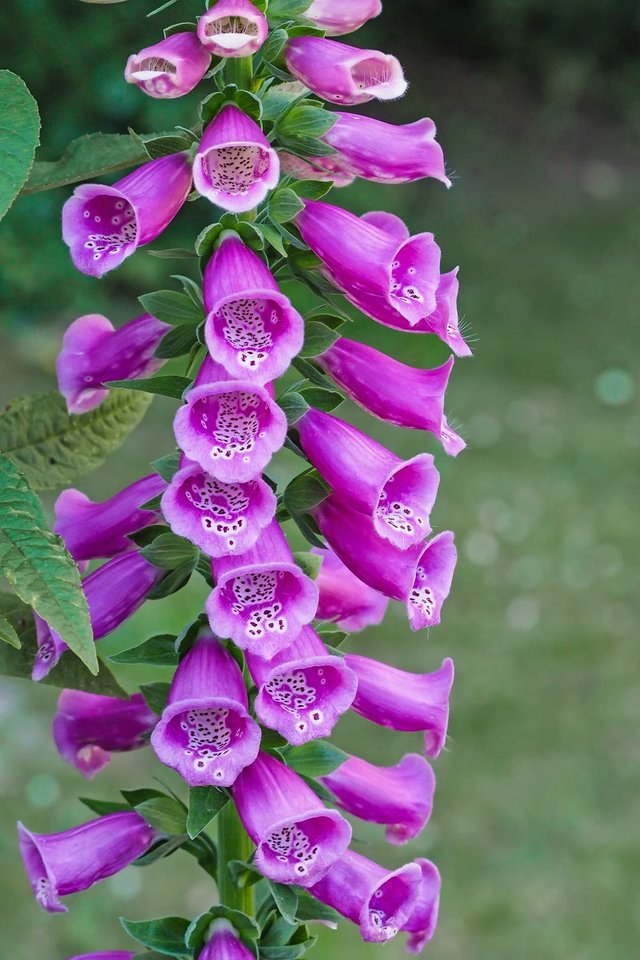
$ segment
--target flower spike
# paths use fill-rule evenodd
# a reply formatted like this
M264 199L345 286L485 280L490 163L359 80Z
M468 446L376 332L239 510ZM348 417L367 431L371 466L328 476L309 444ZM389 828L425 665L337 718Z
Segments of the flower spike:
M198 19L198 40L212 54L218 57L229 58L247 57L257 53L267 39L268 25L266 18L249 0L219 0Z
M374 50L365 50L327 39L311 36L302 36L289 40L285 52L285 61L290 73L323 99L346 105L362 104L373 99L386 100L396 99L404 94L408 86L399 61L393 56Z
M185 95L192 91L203 78L211 63L211 54L202 46L193 32L188 31L170 35L161 41L129 57L125 70L125 81L136 85L149 96L162 99L174 99Z

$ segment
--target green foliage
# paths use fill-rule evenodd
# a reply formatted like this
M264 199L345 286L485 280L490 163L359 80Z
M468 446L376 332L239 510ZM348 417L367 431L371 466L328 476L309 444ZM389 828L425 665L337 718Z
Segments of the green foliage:
M127 664L144 664L158 666L175 666L178 662L178 656L176 652L176 637L171 634L161 634L152 637L137 646L110 656L109 660L116 663Z
M189 805L186 829L190 838L195 839L214 819L230 799L228 793L213 786L205 786L203 787L191 787L189 795Z
M179 376L158 376L135 380L106 381L104 386L115 389L125 389L134 390L153 395L158 395L170 398L181 399L184 393L192 384L192 379Z
M170 690L170 683L162 681L140 685L140 691L148 707L154 712L161 715L167 704Z
M289 426L293 426L310 408L310 406L301 394L295 391L291 391L278 398L278 404L286 415Z
M4 216L25 183L32 166L36 148L39 143L40 121L37 104L25 84L19 77L7 70L0 70L0 101L2 105L2 122L0 128L0 220Z
M143 146L125 134L106 134L96 133L83 136L71 142L58 161L36 161L22 194L33 193L83 181L92 180L121 169L139 165L149 159Z
M315 740L301 746L289 748L285 752L287 765L303 776L310 778L326 776L338 769L349 757L349 755L328 741Z
M312 579L316 579L321 569L323 561L322 556L305 551L295 551L294 556L296 564L301 568L304 573Z
M198 559L199 551L189 540L172 533L166 533L157 537L146 547L142 549L141 553L149 562L163 569L174 570L183 567L194 567Z
M303 347L300 353L301 357L306 358L319 356L325 352L339 339L340 335L333 329L325 324L314 318L307 321L305 325L305 337Z
M147 294L138 298L145 311L162 321L172 325L191 324L199 324L204 318L204 312L201 302L197 305L188 294L170 290L162 290L154 293Z
M165 956L180 957L188 956L190 952L185 945L185 936L190 922L180 917L166 917L154 920L137 922L120 918L120 922L127 933L136 941L151 950L155 950Z
M283 495L283 503L288 513L292 516L307 513L326 499L330 492L330 488L314 469L307 472L300 474L289 483Z
M183 806L170 796L151 797L135 805L135 809L150 825L164 834L173 835L183 835L186 831L186 812Z

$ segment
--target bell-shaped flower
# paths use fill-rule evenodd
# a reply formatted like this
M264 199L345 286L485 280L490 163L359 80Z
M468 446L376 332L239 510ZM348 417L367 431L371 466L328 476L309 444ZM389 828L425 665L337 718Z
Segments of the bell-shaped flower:
M55 745L62 758L77 769L89 780L109 763L112 753L128 752L146 746L148 742L148 736L157 722L157 715L148 708L141 694L135 694L129 700L92 694L76 690L63 690L59 698L52 728Z
M347 187L355 180L355 175L345 170L337 159L333 156L323 157L302 158L283 150L279 152L282 173L299 180L316 180L330 182L336 187Z
M410 917L417 900L421 878L420 868L414 863L407 864L395 871L390 871L350 849L327 873L324 878L309 889L312 895L358 925L363 941L379 943L393 939Z
M436 757L444 745L446 739L449 711L449 698L454 676L453 660L446 658L440 669L432 673L418 674L407 672L375 660L348 653L344 659L358 677L358 689L352 708L357 713L374 723L400 731L424 733L425 754L429 757Z
M69 552L77 562L103 557L112 557L131 548L133 543L128 539L130 535L152 524L156 519L155 513L140 508L161 493L167 484L159 475L154 473L138 480L104 502L93 502L82 492L73 488L66 489L58 497L54 505L55 519L54 532L62 537Z
M326 808L314 792L299 775L271 756L262 752L253 764L241 772L232 789L240 818L247 832L257 847L254 863L263 875L276 882L309 887L321 879L335 862L341 858L347 849L352 833L350 825L337 811Z
M50 913L67 912L67 908L58 898L82 891L122 870L147 851L158 837L156 830L148 825L138 813L132 811L109 814L58 834L36 834L29 831L22 823L18 824L20 850L31 886L37 901L44 910Z
M449 425L444 413L445 392L454 363L453 357L439 367L431 369L417 369L407 365L366 344L340 338L323 354L315 359L323 369L354 402L378 418L398 426L428 431L440 440L446 453L454 457L467 445Z
M266 17L248 0L218 0L208 11L201 15L198 21L198 40L212 54L218 57L229 58L248 57L258 52L268 37L268 23Z
M347 812L366 821L386 825L386 840L393 844L404 844L420 834L431 815L435 788L435 776L429 763L419 754L407 754L396 767L379 767L352 755L334 772L322 778L322 782L334 796L339 806Z
M62 348L57 358L56 367L59 390L66 400L69 413L77 414L84 413L100 405L111 391L102 384L114 380L144 378L157 371L166 361L155 357L154 353L160 341L171 327L148 314L140 316L116 329L108 319L102 315L90 314L77 318L64 333Z
M279 157L256 122L232 104L227 104L206 127L194 159L193 176L197 191L219 207L235 213L246 212L256 207L278 183L280 172Z
M315 548L311 551L322 557L322 565L316 579L320 594L317 615L317 619L335 622L340 629L348 633L361 631L367 627L380 624L385 615L389 599L360 580L347 568L332 550Z
M414 954L419 954L433 937L437 925L440 899L441 879L439 871L431 861L419 857L415 862L420 868L422 872L422 879L417 900L410 917L403 926L402 930L409 933L405 951Z
M211 63L211 53L202 46L195 33L188 31L173 34L129 57L125 69L125 81L136 85L145 93L154 98L169 99L181 97L192 91L203 78Z
M174 430L177 443L189 459L199 464L205 472L226 483L250 481L261 473L275 452L284 445L287 429L286 416L273 399L271 388L260 386L247 380L239 381L232 379L223 367L207 359L192 389L185 396L185 404L177 411L174 422Z
M229 233L208 263L204 275L204 298L207 315L204 331L205 339L211 356L226 369L232 377L263 385L277 378L287 370L292 359L302 348L304 337L304 321L286 296L281 293L273 276L261 258L245 246L236 234Z
M267 660L293 643L303 627L313 619L318 606L318 588L314 581L307 577L296 564L285 538L277 522L273 521L261 534L255 545L243 555L235 557L227 556L214 559L211 564L217 585L207 600L206 608L212 630L220 636L229 637L240 647Z
M402 550L422 542L431 530L429 519L439 486L439 475L431 455L422 453L405 462L359 430L338 418L311 407L295 424L302 448L310 461L332 488L336 496L348 503L351 508L367 515L372 521L377 535Z
M187 153L178 153L150 161L111 186L99 184L84 184L76 188L71 198L65 202L62 214L62 227L63 239L70 249L71 257L77 269L90 276L99 277L118 266L140 246L150 243L160 235L179 212L191 190L191 168Z
M310 7L303 14L304 18L312 21L315 26L324 31L329 36L337 36L347 34L357 30L370 20L378 16L382 10L381 0L313 0Z
M374 50L362 49L324 38L312 36L301 36L288 40L284 56L288 71L320 97L331 102L347 105L361 104L373 99L390 100L400 97L405 93L408 85L401 66L396 57Z
M248 653L247 664L258 691L255 703L256 715L264 725L277 731L291 744L297 746L318 738L329 736L339 719L352 705L356 693L357 679L341 657L331 654L315 631L309 626L303 627L295 642L268 661Z
M94 640L98 640L110 633L131 616L142 604L150 592L167 573L145 560L138 551L133 550L111 559L84 578L82 585L88 605ZM56 665L67 646L59 635L34 613L38 648L32 674L33 681L42 680Z
M198 955L198 960L254 960L254 955L239 939L235 930L230 922L223 918L218 918L211 924L208 941Z
M249 717L247 694L241 671L234 659L215 637L205 632L200 635L195 644L179 664L171 685L168 703L151 737L152 747L161 761L178 772L190 786L214 785L228 788L235 780L241 770L257 758L260 741L260 727Z

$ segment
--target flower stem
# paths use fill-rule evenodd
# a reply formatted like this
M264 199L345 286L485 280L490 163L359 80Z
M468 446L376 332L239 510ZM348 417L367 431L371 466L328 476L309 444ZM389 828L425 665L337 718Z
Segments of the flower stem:
M239 89L250 91L251 93L253 85L253 57L241 57L239 58L229 58L225 66L225 79L227 83L235 83Z
M254 915L255 907L253 886L240 888L232 878L228 870L229 863L234 860L247 861L252 856L253 846L240 820L234 802L228 802L223 808L217 818L218 826L218 896L221 904L240 911L250 916Z

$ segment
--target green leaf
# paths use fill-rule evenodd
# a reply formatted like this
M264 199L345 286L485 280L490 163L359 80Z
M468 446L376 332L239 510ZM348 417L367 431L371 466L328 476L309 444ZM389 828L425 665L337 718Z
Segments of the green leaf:
M130 808L135 808L140 804L148 800L158 798L167 797L167 794L155 788L139 788L119 791L127 802Z
M229 800L229 795L224 791L213 786L205 786L203 787L191 787L189 797L189 811L187 821L187 831L190 838L195 839L219 813Z
M0 219L5 215L22 188L32 167L36 148L39 143L40 121L37 104L24 82L18 76L7 70L0 70L0 101L2 105L2 120L0 126Z
M264 237L269 244L282 256L286 256L286 252L281 235L275 227L268 223L262 223L258 225Z
M313 319L307 321L305 325L305 337L303 347L300 353L300 357L315 357L321 355L327 350L340 338L340 334L323 323L317 320Z
M343 403L345 398L342 394L336 391L327 389L323 387L312 386L304 388L300 392L304 399L309 405L326 412L330 412L335 409Z
M58 161L37 161L33 166L29 179L22 191L22 195L50 189L86 180L94 180L114 171L144 163L148 160L147 154L128 135L95 133L83 136L70 143Z
M327 741L321 740L315 740L301 746L288 749L285 753L286 764L304 777L311 778L326 776L338 769L350 756L337 747Z
M186 834L176 836L172 836L166 839L161 840L157 843L143 855L139 857L135 860L133 865L137 867L142 867L151 866L159 860L169 857L177 851L185 847L188 842L188 838Z
M314 470L299 475L292 480L285 490L283 497L284 505L290 515L305 514L326 499L330 492L330 488Z
M167 704L170 690L170 683L163 681L140 685L140 691L148 707L157 714L161 715Z
M332 188L333 184L329 181L314 180L312 179L298 181L291 184L291 189L300 197L307 199L318 200L327 194Z
M229 921L244 941L256 941L260 935L260 928L254 919L246 914L222 905L217 905L195 918L190 925L185 935L185 942L189 949L197 956L204 943L212 922L217 919L225 919Z
M144 295L138 298L144 309L159 320L173 325L190 324L199 324L204 318L204 311L202 306L194 303L191 297L184 293L171 290L163 290Z
M347 632L335 629L333 624L323 626L317 625L314 628L325 644L335 649L342 645L349 636Z
M288 422L289 426L293 426L309 409L309 405L301 394L294 392L289 392L278 399L278 404L285 414Z
M178 658L175 647L176 637L170 634L160 634L152 637L135 647L110 656L109 660L116 663L135 664L147 664L157 666L173 666L178 664Z
M297 565L302 569L303 573L312 579L316 579L320 572L323 561L323 556L305 551L296 551L294 554L294 559Z
M171 134L155 135L151 135L141 138L147 154L150 159L157 159L177 153L188 150L193 140L180 133L175 134Z
M276 223L282 224L291 220L304 208L304 204L293 190L288 188L282 188L272 195L268 204L268 212L271 219Z
M177 450L176 451L163 457L151 462L153 468L166 482L170 483L173 477L180 467L181 452Z
M278 883L272 881L268 881L270 890L279 912L287 923L292 925L296 923L296 913L298 906L298 898L295 890L288 886Z
M335 910L312 897L306 890L298 889L298 898L297 919L302 922L311 921L318 921L330 925L335 928L342 919L341 915Z
M16 649L20 649L21 645L20 639L13 626L7 619L0 615L0 640L5 643Z
M323 541L319 530L313 518L309 515L294 514L292 518L303 536L311 546L326 550L326 545Z
M183 275L172 275L172 279L176 279L182 284L184 292L189 298L197 309L199 310L201 315L204 316L204 305L202 288L192 279Z
M336 151L319 139L332 128L338 117L323 108L303 101L295 104L282 114L275 124L275 132L282 145L304 155L319 156L332 156Z
M147 595L147 600L160 600L172 595L182 589L189 581L194 569L193 565L189 564L170 571Z
M106 387L117 389L130 389L154 395L159 395L180 400L185 390L192 386L192 380L186 377L178 376L159 376L142 379L111 381L104 382Z
M186 355L198 343L197 326L183 324L167 332L158 345L155 351L155 357L162 359L171 359Z
M16 462L34 490L48 490L70 485L83 475L100 466L109 455L120 446L140 421L151 403L151 396L133 391L118 391L109 395L101 406L83 415L68 415L64 398L57 392L18 398L10 403L0 415L0 450Z
M166 533L159 536L150 544L141 551L143 557L149 562L162 569L175 570L180 567L195 566L200 552L189 540L172 533Z
M196 259L196 254L194 250L183 248L166 248L164 249L145 249L147 254L160 259Z
M187 956L190 952L185 945L185 935L190 922L180 917L166 917L149 921L135 922L120 918L120 923L128 934L135 940L150 949L155 950L164 955L179 957Z
M114 801L103 801L90 798L79 797L80 802L84 804L88 809L100 816L118 812L126 812L130 810L130 805L124 802Z
M288 39L288 35L286 30L280 28L275 30L270 31L267 39L260 50L260 55L269 62L277 61L278 58L283 51Z
M272 945L260 946L260 954L261 960L299 960L315 942L315 937L305 943L292 945Z
M171 797L160 797L147 800L137 805L135 809L147 822L151 826L165 834L172 835L183 835L186 831L186 814L184 808Z

